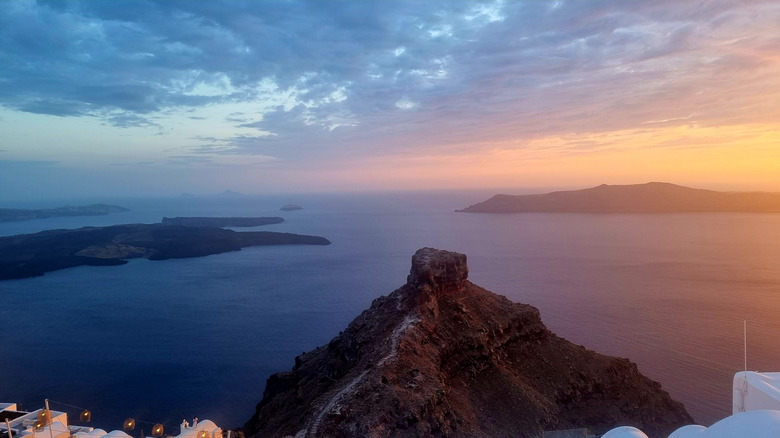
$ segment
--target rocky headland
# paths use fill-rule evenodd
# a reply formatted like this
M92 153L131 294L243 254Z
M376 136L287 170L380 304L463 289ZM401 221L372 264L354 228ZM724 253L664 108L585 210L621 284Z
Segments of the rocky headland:
M0 208L0 222L5 221L20 221L53 217L72 216L86 216L107 215L111 213L125 212L130 210L121 206L102 204L94 204L85 206L66 206L48 209L10 209Z
M31 234L0 237L0 280L24 278L42 275L47 272L84 265L99 266L125 264L128 259L142 257L152 260L197 257L239 250L245 247L263 245L287 245L292 244L327 245L331 242L322 237L286 233L253 231L249 232L239 232L211 226L203 227L157 224L129 224L103 227L87 227L69 230L52 230Z
M265 225L282 223L284 219L280 217L175 217L171 218L165 217L161 220L163 225L175 225L195 227L238 227L253 227Z
M635 364L626 359L606 356L560 338L546 328L536 307L515 303L469 282L466 255L424 247L414 254L406 284L389 295L378 298L328 344L296 357L293 370L272 375L268 380L263 397L244 429L247 437L404 437L427 436L473 437L536 437L545 431L587 427L598 434L624 423L637 426L652 436L660 436L693 421L681 403L674 401L657 383L642 375Z
M721 212L780 212L780 193L756 192L723 192L685 187L673 184L660 182L631 185L603 185L587 189L571 191L558 191L545 194L523 195L512 195L498 194L487 200L456 211L461 212L494 213L550 212L561 213L676 213Z

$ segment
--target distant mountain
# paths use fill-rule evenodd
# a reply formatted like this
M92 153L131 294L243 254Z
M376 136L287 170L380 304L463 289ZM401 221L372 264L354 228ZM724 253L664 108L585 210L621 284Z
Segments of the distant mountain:
M603 185L587 189L572 191L558 191L545 194L523 195L518 196L499 194L485 201L457 211L462 212L504 213L539 212L581 213L665 213L688 212L780 212L780 193L756 192L723 192L685 187L669 183L651 182L646 184L626 185Z
M164 217L161 223L165 225L172 225L196 227L253 227L265 225L282 223L284 219L280 217L174 217L172 218Z
M224 197L236 197L243 196L243 194L228 189L217 195L217 196Z
M279 209L282 211L294 211L303 209L303 207L299 205L293 204L287 204L289 205L285 205Z
M202 194L195 194L188 192L184 192L180 194L180 198L204 198L211 197L234 198L244 196L244 194L228 189L220 193Z
M48 209L37 209L33 210L27 209L0 209L0 222L7 221L20 221L53 217L72 216L86 216L107 215L111 213L124 212L129 211L129 209L119 206L103 204L95 204L84 206L66 206Z

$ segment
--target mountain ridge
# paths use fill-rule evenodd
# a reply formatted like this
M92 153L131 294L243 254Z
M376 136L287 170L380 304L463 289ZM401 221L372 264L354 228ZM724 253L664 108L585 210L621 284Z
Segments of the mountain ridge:
M513 213L534 212L557 213L656 213L733 212L780 212L780 193L762 192L722 192L704 189L692 188L664 182L650 182L645 184L623 185L610 185L604 184L591 188L569 191L557 191L544 194L520 195L497 194L487 200L456 211L460 212L495 213Z

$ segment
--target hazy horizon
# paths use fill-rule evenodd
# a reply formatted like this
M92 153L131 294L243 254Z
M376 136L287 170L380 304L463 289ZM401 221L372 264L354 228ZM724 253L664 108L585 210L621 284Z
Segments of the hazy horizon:
M105 197L218 192L228 189L244 193L320 192L513 188L568 189L659 181L715 190L780 191L780 142L778 98L780 3L769 1L615 2L603 1L325 2L57 1L11 0L0 5L0 199L33 199L80 196Z
M124 200L153 199L209 199L276 198L287 203L302 199L333 196L342 197L373 195L379 196L440 194L449 195L458 195L465 200L470 199L475 203L483 201L495 195L534 195L562 191L575 191L592 188L602 184L592 186L562 187L493 187L450 189L386 189L374 188L349 190L292 191L240 192L229 188L221 191L207 191L174 193L170 192L102 193L44 193L33 196L16 196L12 193L4 196L0 204L0 208L51 208L58 207L63 203L70 205L98 203L120 203ZM769 190L730 190L726 188L718 189L702 186L689 187L691 188L729 192L762 192L780 193ZM453 204L453 208L463 208L468 205ZM605 183L607 185L619 185Z

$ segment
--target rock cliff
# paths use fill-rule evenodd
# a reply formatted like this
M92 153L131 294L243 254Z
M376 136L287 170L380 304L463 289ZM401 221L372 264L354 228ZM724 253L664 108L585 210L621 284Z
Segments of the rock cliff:
M654 382L640 374L636 365L628 360L602 355L559 338L545 327L536 308L512 302L469 282L466 255L423 247L413 255L411 271L406 284L388 296L380 297L327 345L296 357L293 370L272 375L254 415L244 427L249 437L282 437L359 436L384 437L439 436L478 437L534 437L547 430L587 427L599 433L621 424L632 424L651 434L662 434L693 421L685 410Z

